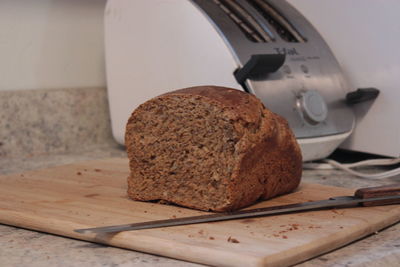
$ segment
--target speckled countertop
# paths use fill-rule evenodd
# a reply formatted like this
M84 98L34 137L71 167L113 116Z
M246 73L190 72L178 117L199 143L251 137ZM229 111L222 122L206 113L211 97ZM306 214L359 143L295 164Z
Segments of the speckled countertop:
M115 143L111 135L106 92L105 88L84 88L80 89L43 90L0 92L0 174L5 174L59 165L92 159L126 156L123 148ZM0 224L0 266L170 266L200 266L200 265L152 255L87 242L13 227ZM375 234L344 247L297 265L303 267L328 266L400 266L400 224L398 223ZM303 181L352 188L389 184L398 181L399 177L377 181L372 181L354 177L337 170L314 171L304 170Z

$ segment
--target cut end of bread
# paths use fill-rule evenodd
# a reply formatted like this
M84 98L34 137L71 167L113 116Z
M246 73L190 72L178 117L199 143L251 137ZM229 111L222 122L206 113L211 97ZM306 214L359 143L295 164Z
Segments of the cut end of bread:
M234 163L234 157L235 145L239 138L232 125L216 106L201 100L197 97L193 98L186 95L169 95L162 98L152 100L141 106L134 115L132 122L128 126L127 133L128 152L131 157L132 172L129 181L129 196L134 199L141 200L154 200L161 199L182 205L189 203L193 207L205 210L216 210L228 205L231 201L227 192L228 181L232 174Z

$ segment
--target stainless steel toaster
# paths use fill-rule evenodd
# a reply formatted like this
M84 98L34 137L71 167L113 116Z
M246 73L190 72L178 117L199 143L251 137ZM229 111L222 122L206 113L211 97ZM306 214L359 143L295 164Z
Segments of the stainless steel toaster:
M287 119L302 149L304 161L325 158L351 133L354 126L354 114L345 101L346 93L352 91L330 49L312 24L287 1L277 0L109 0L106 9L105 23L106 33L106 59L108 90L113 133L118 142L123 143L125 124L132 110L141 103L159 94L175 89L199 85L217 85L231 87L254 94L263 101L266 107Z

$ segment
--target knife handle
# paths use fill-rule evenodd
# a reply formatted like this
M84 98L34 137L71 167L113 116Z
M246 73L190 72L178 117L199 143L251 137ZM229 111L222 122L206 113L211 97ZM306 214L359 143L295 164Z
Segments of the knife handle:
M400 184L393 184L391 185L375 187L363 188L357 190L354 195L357 198L365 199L366 198L372 198L388 196L395 196L399 195L400 197ZM362 206L375 206L379 205L396 204L400 204L400 199L392 199L394 200L389 200L373 201L361 203Z

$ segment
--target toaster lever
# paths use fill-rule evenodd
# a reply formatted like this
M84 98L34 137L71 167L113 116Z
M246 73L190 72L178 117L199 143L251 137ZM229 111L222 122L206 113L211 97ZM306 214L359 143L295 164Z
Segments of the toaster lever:
M346 102L349 104L355 104L359 103L364 102L375 99L378 97L380 91L378 89L374 88L360 88L355 91L347 93L346 98Z
M263 74L275 72L284 64L285 60L285 54L259 54L253 55L251 57L243 67L238 69L233 73L238 83L242 85L245 81L245 80L249 78L256 77Z

